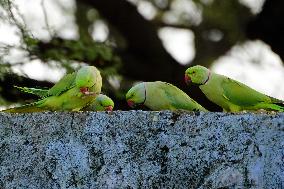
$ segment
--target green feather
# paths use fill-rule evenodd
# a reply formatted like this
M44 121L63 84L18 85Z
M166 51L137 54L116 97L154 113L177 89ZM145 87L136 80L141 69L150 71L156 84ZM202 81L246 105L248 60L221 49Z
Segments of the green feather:
M41 98L45 98L45 97L49 96L48 91L50 90L46 89L31 88L25 87L23 87L13 86L18 89L22 92L23 92L35 95Z
M259 109L280 111L284 111L284 101L269 96L259 92L253 89L242 83L225 76L211 72L207 68L200 66L193 66L195 67L188 68L185 73L187 77L194 83L198 84L200 88L207 98L218 105L222 107L224 111L228 111L235 112L245 110L259 110Z
M20 106L20 107L9 108L9 109L3 110L0 112L15 113L28 113L37 112L41 112L42 110L41 108L37 107L37 101L36 103L32 103Z
M65 75L62 79L61 79L51 88L50 88L48 92L48 96L57 96L64 92L65 91L69 89L70 89L75 86L75 84L76 72L73 72L73 73Z
M192 99L185 93L181 90L173 85L169 83L158 81L155 82L144 82L137 85L131 88L126 95L126 100L133 102L136 104L144 103L144 105L152 110L180 110L178 109L193 111L208 111ZM145 96L146 93L146 98Z
M85 66L87 67L82 67L79 71L65 76L57 83L53 87L48 90L44 89L40 89L23 87L16 87L21 91L37 95L42 99L36 102L18 107L9 109L3 111L10 112L25 112L48 111L78 111L80 110L92 102L101 91L102 79L99 71L95 67L91 66ZM84 69L84 72L80 72L80 86L76 86L76 82L77 74L81 69ZM83 87L88 88L88 94L82 94L79 87Z
M82 110L85 111L104 111L108 110L109 106L110 107L114 108L114 103L112 99L105 95L101 94L100 94L96 97L97 98Z

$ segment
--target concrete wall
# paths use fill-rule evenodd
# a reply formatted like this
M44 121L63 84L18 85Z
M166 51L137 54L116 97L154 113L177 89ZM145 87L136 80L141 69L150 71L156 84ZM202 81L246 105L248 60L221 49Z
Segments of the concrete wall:
M64 113L0 114L0 188L6 189L19 188L71 188L188 188L252 188L279 189L284 188L284 114L247 114L199 113L169 112L117 111L109 113Z

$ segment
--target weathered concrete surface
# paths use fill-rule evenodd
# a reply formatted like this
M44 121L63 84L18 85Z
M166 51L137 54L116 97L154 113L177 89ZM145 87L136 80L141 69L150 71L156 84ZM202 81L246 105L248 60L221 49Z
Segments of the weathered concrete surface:
M6 189L19 188L59 188L152 188L197 188L201 189L214 188L252 188L279 189L284 188L284 114L241 114L237 115L220 113L185 113L128 111L130 112L94 113L59 113L11 114L0 114L0 188Z

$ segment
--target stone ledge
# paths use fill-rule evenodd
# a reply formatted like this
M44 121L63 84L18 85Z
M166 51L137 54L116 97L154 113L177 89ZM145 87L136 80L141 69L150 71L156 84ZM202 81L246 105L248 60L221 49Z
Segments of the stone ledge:
M265 188L269 189L284 188L284 113L276 114L257 114L193 113L162 111L164 112L138 111L118 111L108 113L102 112L64 113L4 114L0 114L0 189L23 188L37 189L44 188L73 188L169 188Z

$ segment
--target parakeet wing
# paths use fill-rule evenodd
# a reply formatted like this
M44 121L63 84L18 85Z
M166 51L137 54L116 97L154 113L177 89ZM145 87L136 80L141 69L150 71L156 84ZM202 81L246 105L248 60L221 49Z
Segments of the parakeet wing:
M195 110L199 110L208 111L200 105L189 97L188 95L181 90L175 86L169 83L164 82L160 82L160 87L164 89L163 91L165 96L170 100L177 110L178 109L182 109Z
M56 83L53 87L49 89L48 94L50 96L57 96L61 94L63 92L71 88L76 85L75 84L76 72L73 72L73 73L65 75L65 76Z
M176 104L180 103L176 100L179 98L174 98L179 95L183 95L184 94L180 91L179 90L178 88L173 85L169 83L163 82L167 85L160 85L160 87L164 89L163 91L165 95L166 95L168 99L174 103L178 103Z
M223 94L224 98L228 99L231 102L239 106L253 106L261 102L270 102L270 98L267 96L239 82L229 78L225 78L223 82L222 81Z
M23 92L35 95L41 98L45 98L45 97L49 96L48 91L50 90L46 89L33 88L23 87L13 86L18 89L22 92Z

